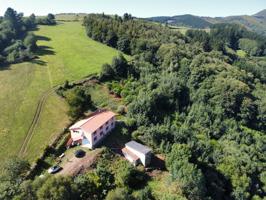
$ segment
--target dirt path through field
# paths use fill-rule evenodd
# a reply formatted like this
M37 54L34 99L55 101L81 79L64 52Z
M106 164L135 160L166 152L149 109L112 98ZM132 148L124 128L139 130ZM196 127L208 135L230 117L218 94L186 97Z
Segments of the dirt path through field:
M22 157L26 155L29 144L34 134L34 131L36 128L40 119L40 116L46 101L50 94L51 94L60 86L54 86L53 88L49 89L43 93L40 99L39 99L35 113L29 128L21 146L19 151L18 155ZM73 84L81 84L88 81L91 81L92 79L91 77L87 77L78 81L73 82Z
M42 111L46 101L49 96L49 95L53 93L56 87L54 87L44 92L38 102L36 110L32 121L25 138L20 148L19 153L18 155L23 157L26 154L28 146L33 136L35 130L39 121L40 117Z

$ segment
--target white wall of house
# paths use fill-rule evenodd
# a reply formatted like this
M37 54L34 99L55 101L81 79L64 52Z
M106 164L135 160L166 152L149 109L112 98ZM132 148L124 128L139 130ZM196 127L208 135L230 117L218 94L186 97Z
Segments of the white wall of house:
M81 129L76 129L74 130L70 130L71 134L71 137L75 137L82 136L83 132Z
M126 153L123 153L123 154L127 160L135 166L137 165L137 161L133 159L132 158L131 156Z
M83 138L83 134L84 135L82 130L80 129L76 129L74 130L70 130L71 134L71 138L74 140L75 139L75 141L72 143L76 144L80 142L81 141L77 141L76 139L79 138ZM83 144L83 141L82 142Z

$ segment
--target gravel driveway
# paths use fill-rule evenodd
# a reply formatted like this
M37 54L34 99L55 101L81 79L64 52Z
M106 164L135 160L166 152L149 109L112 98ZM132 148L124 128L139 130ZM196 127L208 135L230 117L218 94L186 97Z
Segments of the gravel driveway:
M63 169L56 175L67 175L74 176L85 171L90 168L91 165L96 161L97 157L102 151L102 149L98 149L88 152L86 152L86 155L82 158L76 158L73 153L70 155L66 155L66 156L63 160L61 165Z

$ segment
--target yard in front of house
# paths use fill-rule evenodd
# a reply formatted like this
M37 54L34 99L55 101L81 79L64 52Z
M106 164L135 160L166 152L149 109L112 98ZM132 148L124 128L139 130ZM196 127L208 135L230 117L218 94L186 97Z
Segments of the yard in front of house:
M93 150L89 150L88 148L85 148L77 146L76 147L66 150L65 155L62 159L59 165L63 168L62 169L57 175L67 175L74 176L80 173L82 173L90 169L97 159L97 158L101 153L103 150L102 148L98 148ZM81 158L77 158L74 154L76 150L78 150L80 149L86 152L85 156Z

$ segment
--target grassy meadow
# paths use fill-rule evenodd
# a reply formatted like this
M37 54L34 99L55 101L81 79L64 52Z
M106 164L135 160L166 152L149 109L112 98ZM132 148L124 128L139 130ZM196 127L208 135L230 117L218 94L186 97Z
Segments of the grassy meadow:
M182 34L185 35L188 30L203 30L207 32L210 32L210 29L209 28L203 29L196 29L187 27L179 26L170 26L171 29L177 31L178 31Z
M72 81L80 79L91 74L99 72L102 64L111 61L112 57L119 53L115 50L90 39L86 36L85 31L80 22L60 22L60 24L55 26L40 26L38 31L35 32L39 39L38 44L40 48L38 51L39 58L31 62L27 62L11 65L10 67L0 71L0 110L1 114L0 121L0 135L2 143L0 147L0 158L2 161L11 156L17 155L32 121L39 100L44 92L59 84L63 83L67 80ZM26 158L32 161L37 158L45 147L69 122L68 116L66 114L68 108L65 102L59 97L53 93L48 97L40 116L40 120L37 125L27 151Z

